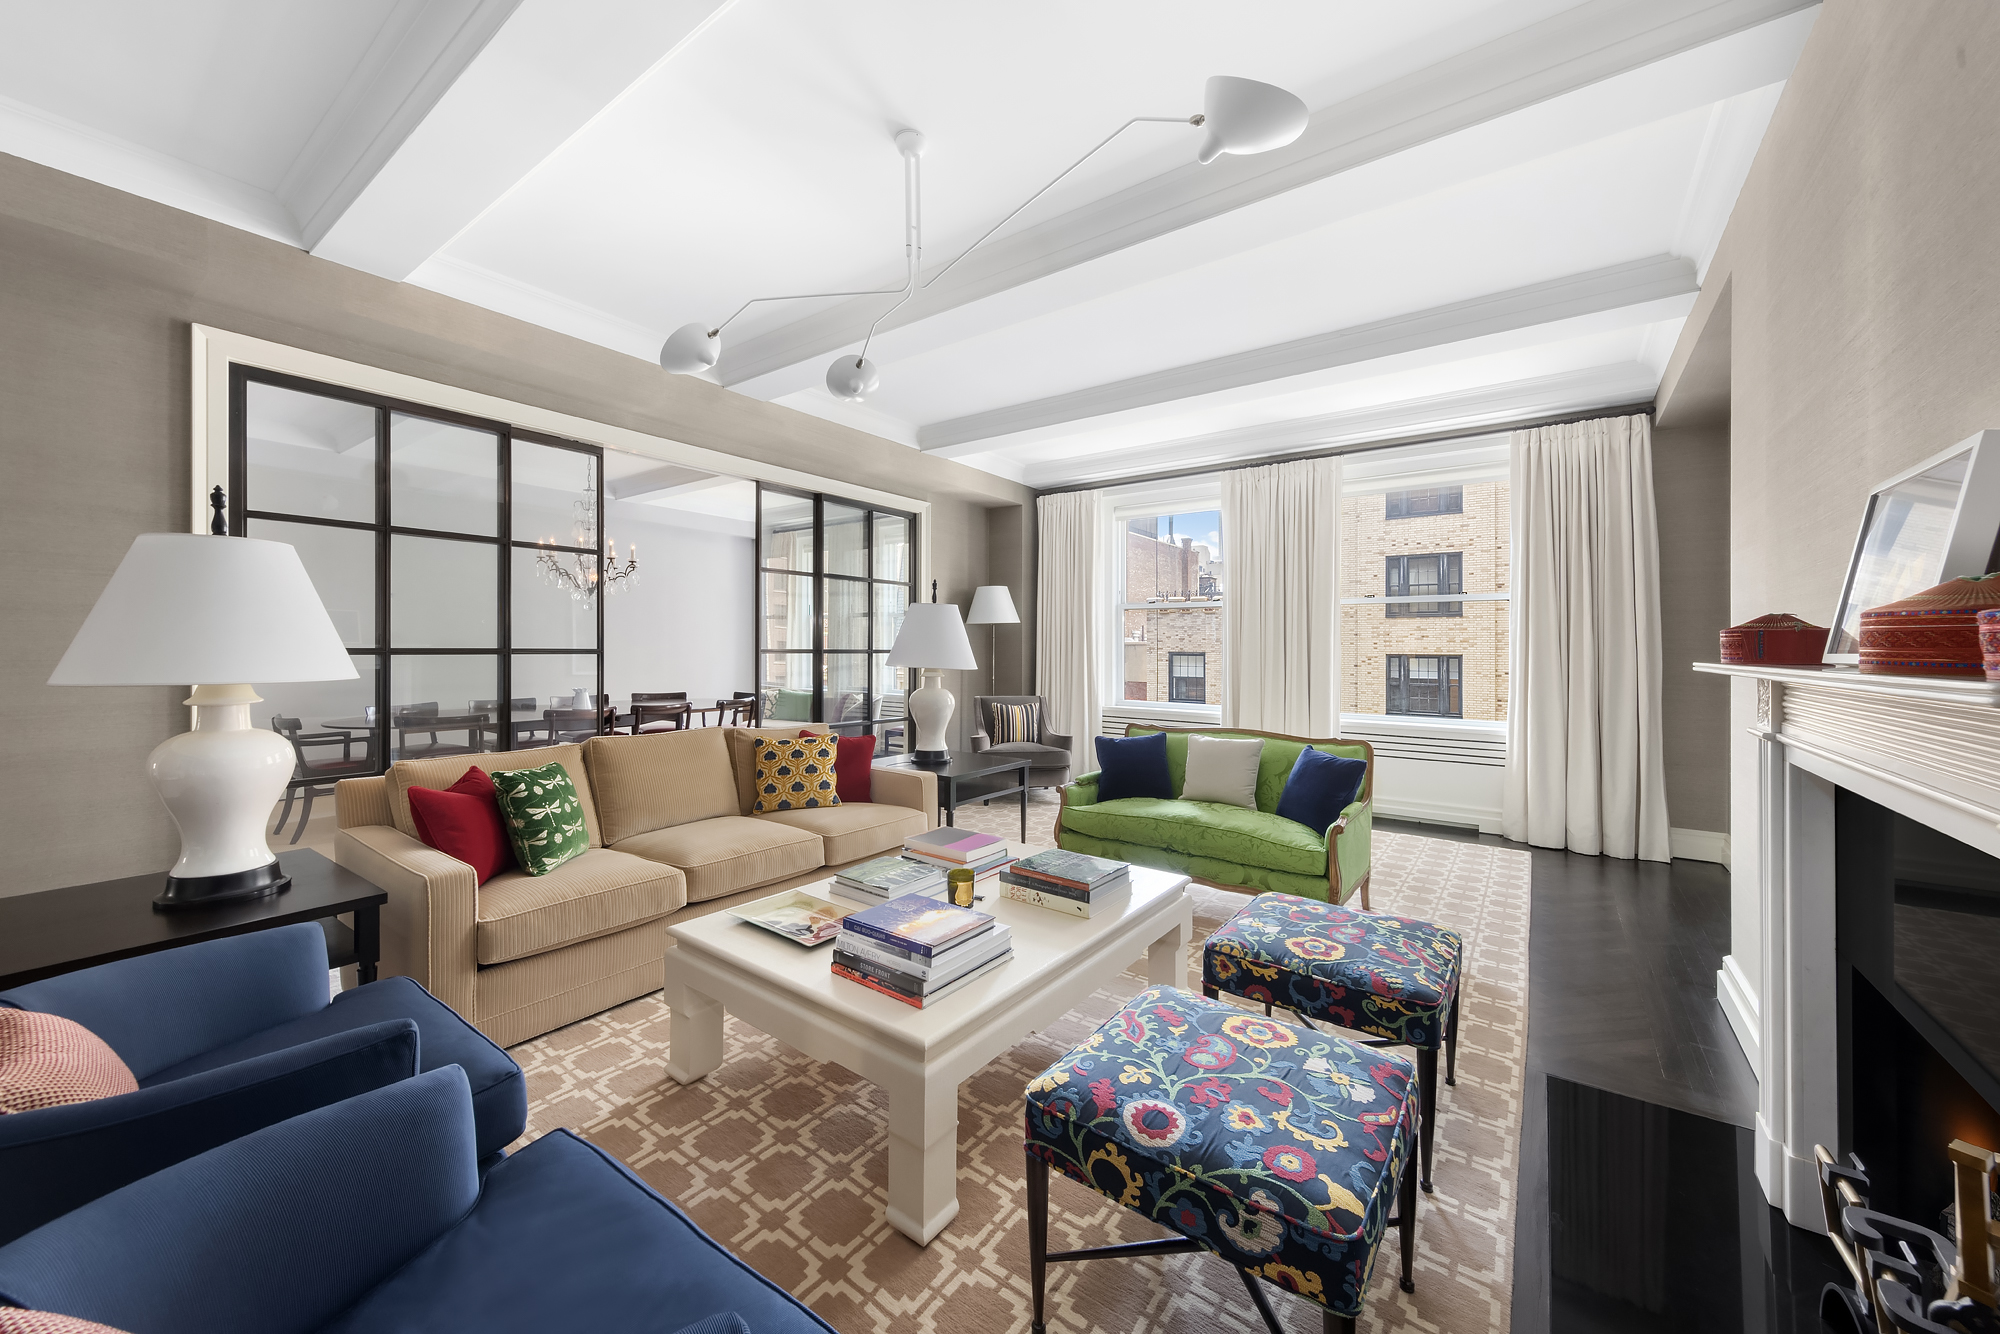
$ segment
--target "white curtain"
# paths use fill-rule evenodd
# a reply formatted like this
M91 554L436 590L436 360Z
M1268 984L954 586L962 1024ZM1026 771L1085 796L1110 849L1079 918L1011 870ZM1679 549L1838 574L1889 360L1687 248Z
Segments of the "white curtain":
M1109 650L1109 522L1100 490L1046 495L1038 499L1038 568L1036 682L1047 703L1050 729L1073 736L1072 774L1082 774L1096 769L1094 740L1101 730L1100 682L1105 674L1105 656Z
M1338 460L1318 458L1224 472L1222 480L1222 535L1225 554L1223 724L1309 737L1332 737L1338 733Z
M1511 519L1513 551L1511 682L1503 829L1509 839L1584 853L1669 861L1669 833L1663 774L1658 549L1648 417L1634 415L1547 427L1513 433Z

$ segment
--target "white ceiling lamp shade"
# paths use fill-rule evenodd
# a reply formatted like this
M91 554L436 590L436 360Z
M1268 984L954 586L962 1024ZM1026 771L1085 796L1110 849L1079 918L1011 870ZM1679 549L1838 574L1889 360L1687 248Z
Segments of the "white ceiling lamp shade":
M1231 76L1213 76L1206 81L1203 112L1185 117L1136 117L1126 122L998 222L921 285L933 285L974 250L1125 131L1140 123L1171 123L1203 128L1204 132L1195 157L1204 165L1222 154L1250 155L1278 148L1297 140L1310 116L1304 102L1290 92L1267 83ZM829 393L843 401L857 401L880 386L879 371L865 354L881 321L916 295L921 264L921 158L927 144L922 133L904 128L894 138L905 165L907 279L903 287L862 292L832 292L753 298L713 329L700 322L683 325L668 338L659 356L662 368L676 374L699 374L718 364L721 331L752 305L769 301L896 294L900 298L874 319L857 356L842 355L829 366L825 379Z
M264 822L296 770L296 753L287 738L252 723L251 706L260 700L249 682L295 682L356 679L358 674L294 548L284 543L222 536L147 533L134 542L49 679L51 685L193 685L194 729L163 740L148 757L149 774L181 833L182 851L155 903L171 909L276 895L290 884L268 846Z
M1222 154L1252 155L1280 148L1294 142L1305 130L1310 113L1303 101L1290 92L1267 83L1233 76L1212 76L1205 83L1204 112L1199 122L1205 132L1196 154L1196 161L1206 165Z

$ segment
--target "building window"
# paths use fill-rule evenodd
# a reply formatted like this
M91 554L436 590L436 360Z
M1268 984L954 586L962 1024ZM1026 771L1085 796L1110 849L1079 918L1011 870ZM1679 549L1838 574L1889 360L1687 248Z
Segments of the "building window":
M1385 591L1390 599L1463 592L1463 555L1458 552L1389 556L1385 558ZM1388 617L1410 617L1463 616L1463 604L1458 602L1391 602L1384 608Z
M1463 486L1443 486L1419 489L1391 490L1385 494L1385 518L1394 519L1463 513Z
M1212 708L1219 702L1220 672L1212 676L1206 668L1211 659L1221 668L1223 598L1226 588L1218 497L1212 492L1175 493L1176 507L1141 498L1112 511L1118 559L1114 600L1119 610L1114 659L1122 672L1122 687L1113 688L1113 697L1125 701Z
M1428 655L1388 655L1385 673L1387 686L1386 713L1392 715L1409 715L1458 718L1463 716L1462 685L1462 658L1458 656Z
M902 670L886 663L914 588L914 516L760 484L758 490L759 641L761 717L769 723L820 722L839 735L877 734L881 747L901 738L906 699Z
M1207 700L1205 653L1171 653L1170 658L1169 681L1170 685L1169 702L1205 704Z

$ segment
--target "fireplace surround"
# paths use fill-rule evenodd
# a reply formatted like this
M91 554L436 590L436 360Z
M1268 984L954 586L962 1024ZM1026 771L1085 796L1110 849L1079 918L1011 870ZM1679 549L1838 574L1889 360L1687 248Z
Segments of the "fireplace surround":
M1960 1019L1978 1001L1950 1010L1951 1030L1919 998L1941 1008L1953 982L1926 975L1920 959L1965 924L1969 951L2000 918L1984 918L1983 872L2000 860L2000 685L1969 679L1863 675L1852 668L1695 664L1695 670L1730 676L1749 733L1731 748L1736 810L1735 914L1755 913L1733 933L1735 949L1718 976L1718 999L1759 1078L1754 1165L1766 1197L1796 1226L1823 1232L1813 1146L1853 1150L1857 1134L1879 1146L1884 1107L1929 1080L1933 1102L1951 1102L1953 1077L1979 1094L1968 1129L2000 1105L1994 1069L1972 1055L1987 1039ZM1868 1070L1849 1064L1845 1051L1850 1036L1891 1046ZM1919 866L1927 858L1957 866L1956 880ZM1935 1113L1900 1110L1913 1130ZM1920 1179L1912 1184L1913 1205L1929 1198ZM1914 1031L1936 1060L1909 1044ZM1942 1163L1944 1139L1931 1154Z

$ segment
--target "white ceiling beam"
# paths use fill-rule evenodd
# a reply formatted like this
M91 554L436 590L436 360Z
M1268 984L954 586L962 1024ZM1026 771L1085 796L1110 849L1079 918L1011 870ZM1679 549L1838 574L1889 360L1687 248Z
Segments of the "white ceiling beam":
M605 490L609 499L627 501L669 494L681 494L708 489L731 482L735 479L674 465L664 465L628 477L607 479Z
M1673 298L1691 298L1699 289L1692 262L1682 256L1660 255L1428 309L923 426L917 430L919 449L937 451L1081 420L1258 385L1415 351Z
M1701 99L1711 101L1785 78L1810 23L1816 0L1593 0L1566 12L1317 112L1304 135L1289 147L1254 157L1225 156L1206 166L1187 165L987 245L884 321L876 339L889 355L894 331L1292 192L1339 174L1794 15L1801 17L1769 34L1727 87L1701 89ZM797 368L859 340L882 309L880 300L862 299L827 308L725 351L717 369L722 383L761 398L778 398L805 385ZM1242 242L1255 245L1273 238L1256 235ZM1288 223L1288 231L1310 224L1303 218ZM1133 273L1119 285L1151 275Z
M1626 362L1327 414L1254 425L1081 456L1026 464L1020 480L1036 489L1106 482L1137 475L1230 464L1322 448L1449 431L1467 431L1559 412L1583 411L1649 401L1658 381L1651 369L1637 362Z
M592 122L699 36L735 0L520 0L518 7L402 140L311 247L315 255L399 281L406 279Z

